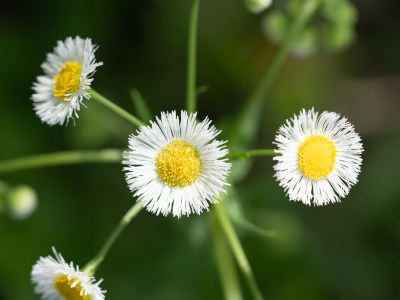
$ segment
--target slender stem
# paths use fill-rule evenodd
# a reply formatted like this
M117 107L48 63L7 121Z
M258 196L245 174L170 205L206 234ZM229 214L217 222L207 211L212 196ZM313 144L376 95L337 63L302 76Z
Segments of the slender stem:
M102 149L104 150L90 151L66 151L43 154L7 160L0 162L0 174L3 173L23 170L43 167L74 164L83 163L94 163L98 162L109 163L120 163L122 159L122 150L116 149Z
M251 157L256 156L277 156L282 154L275 152L275 150L271 149L254 149L256 150L252 150L241 152L231 152L226 156L229 158L235 160L247 160Z
M197 30L199 4L200 0L193 0L192 5L190 16L189 25L188 47L187 68L187 87L186 104L188 113L195 112L196 108L196 52Z
M230 130L228 137L230 144L236 146L236 144L243 134L249 136L249 132L254 135L258 124L262 109L263 103L273 81L286 58L288 54L294 39L305 25L316 10L319 5L321 0L304 0L303 5L292 25L282 45L272 58L259 82L238 116ZM245 126L246 123L249 126Z
M130 222L140 211L143 207L143 204L141 202L137 202L130 208L120 221L119 223L108 238L95 256L83 269L89 276L93 276L96 270L101 263L105 258L110 249L117 239L121 233Z
M255 279L250 265L248 261L239 239L234 229L232 224L229 219L223 206L223 203L220 202L219 204L214 206L216 215L234 254L237 261L238 265L244 276L246 280L253 298L257 300L262 300L263 297L258 287Z
M134 116L125 110L121 108L112 102L95 91L90 89L90 93L93 99L94 99L101 103L108 108L112 110L119 115L129 121L136 126L141 126L146 124L144 123Z
M276 232L274 231L261 228L241 217L234 215L230 215L231 219L235 222L234 223L251 232L262 236L266 238L271 238L276 237Z
M143 121L147 122L151 119L153 114L151 112L149 108L146 103L145 99L142 96L138 89L134 88L130 90L130 95L138 115Z
M221 226L218 221L214 212L210 216L212 228L212 232L214 249L215 257L225 297L226 300L242 300L243 298L240 287L240 285L233 259L223 232Z

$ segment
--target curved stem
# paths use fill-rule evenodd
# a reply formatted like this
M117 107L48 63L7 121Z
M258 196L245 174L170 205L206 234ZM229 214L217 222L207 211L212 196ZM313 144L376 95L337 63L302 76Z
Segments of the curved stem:
M293 41L300 31L302 29L319 6L321 0L304 0L302 7L292 25L282 45L272 58L260 80L249 98L245 103L239 114L233 124L228 135L228 139L230 144L235 147L239 140L244 136L251 139L254 138L261 113L263 104L272 83L288 54Z
M66 151L35 155L31 156L7 160L0 162L0 174L3 173L23 170L44 167L73 164L84 163L95 163L99 162L108 163L121 163L122 159L122 150L116 149L102 149L104 150L90 151Z
M119 115L129 121L136 126L142 126L146 124L144 123L134 116L125 110L121 108L106 98L95 91L91 90L89 91L93 99L94 99L101 103L108 108L112 110Z
M230 215L230 216L234 222L236 224L249 231L250 232L257 234L266 238L271 238L276 237L276 232L272 230L268 230L263 228L261 228L254 224L239 216Z
M83 269L89 276L93 276L96 270L101 263L105 258L110 249L117 239L121 233L130 222L140 211L143 207L143 204L141 202L137 202L130 208L120 221L119 223L108 238L95 256Z
M275 150L271 149L256 149L254 150L250 150L242 152L231 152L226 156L229 158L235 160L247 160L252 157L255 156L277 156L282 154L275 152Z
M190 16L189 27L188 45L187 76L187 86L186 105L188 113L195 112L196 108L196 51L197 29L198 18L199 4L200 0L193 0L192 5Z
M250 265L248 261L239 239L227 215L222 203L220 202L219 204L214 206L216 215L221 226L230 245L236 259L239 267L243 274L249 287L251 293L254 299L258 300L262 300L263 297L259 289L255 279Z

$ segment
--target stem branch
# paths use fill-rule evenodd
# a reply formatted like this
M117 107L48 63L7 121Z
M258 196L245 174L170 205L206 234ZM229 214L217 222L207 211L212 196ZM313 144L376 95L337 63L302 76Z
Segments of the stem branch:
M105 106L121 116L122 117L129 121L136 126L142 126L146 124L144 123L134 116L125 110L121 108L112 102L95 91L94 90L90 90L90 95L91 93L92 98L103 104Z
M254 150L250 150L242 152L231 152L226 156L229 158L235 160L247 160L252 157L255 156L277 156L282 154L275 152L275 150L271 149L256 149Z
M259 82L247 101L246 101L237 118L234 122L228 135L229 143L235 147L238 142L242 137L247 135L249 139L256 135L255 134L261 113L263 103L273 81L286 58L292 45L293 41L301 30L305 25L316 10L321 0L304 0L303 4L286 37L282 45L272 58ZM250 137L249 132L254 134Z
M23 170L44 167L73 164L84 163L95 163L99 162L108 163L120 163L122 160L122 150L116 149L102 149L104 150L90 151L66 151L43 154L7 160L0 162L0 174L3 173Z
M101 263L105 258L110 249L117 239L121 233L130 222L140 211L143 207L143 204L141 202L137 202L130 208L120 221L116 227L103 245L95 256L83 269L89 276L93 276L96 270Z

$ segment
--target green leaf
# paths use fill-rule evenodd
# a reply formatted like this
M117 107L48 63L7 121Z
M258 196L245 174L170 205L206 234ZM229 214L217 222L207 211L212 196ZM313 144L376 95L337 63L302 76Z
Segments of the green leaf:
M138 116L142 121L146 123L152 119L153 119L153 115L146 102L139 91L135 88L130 89L130 95L134 105L135 111L136 111Z

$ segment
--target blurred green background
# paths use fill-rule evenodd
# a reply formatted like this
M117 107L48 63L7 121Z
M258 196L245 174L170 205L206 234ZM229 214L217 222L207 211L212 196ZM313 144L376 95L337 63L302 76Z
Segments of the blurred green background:
M271 148L276 130L287 119L304 108L335 111L347 117L362 137L365 149L359 182L341 203L318 208L290 202L273 178L272 158L255 158L248 176L237 184L237 195L246 217L261 227L276 230L277 238L266 239L237 228L258 282L266 299L400 299L400 186L399 182L400 154L400 37L400 4L397 0L377 1L353 1L359 13L355 43L343 53L318 52L307 58L290 57L276 78L265 104L256 147ZM2 3L0 11L0 85L1 96L0 123L0 159L64 150L126 147L128 135L136 131L131 125L93 101L86 101L88 108L81 110L76 125L50 127L41 123L33 111L30 98L32 82L42 73L40 65L59 40L72 36L90 37L99 47L95 57L105 64L96 71L93 88L126 109L134 112L128 89L135 87L139 89L156 115L163 111L183 108L185 95L187 29L190 1L180 0L158 1L73 1L18 1ZM0 179L11 185L28 184L39 194L39 206L31 218L17 222L5 214L0 215L0 300L40 299L33 292L29 274L32 266L40 256L50 255L52 245L67 258L82 266L92 257L124 213L135 201L128 190L119 163L57 167L4 174ZM208 213L177 219L142 212L123 233L95 275L105 279L101 286L107 290L107 299L221 299L223 295L213 255ZM255 15L247 11L241 1L205 1L201 2L198 39L198 85L205 85L210 89L199 98L198 108L200 120L207 115L217 123L238 110L256 83L277 47L265 38L261 29L263 14ZM243 279L244 296L249 296Z

